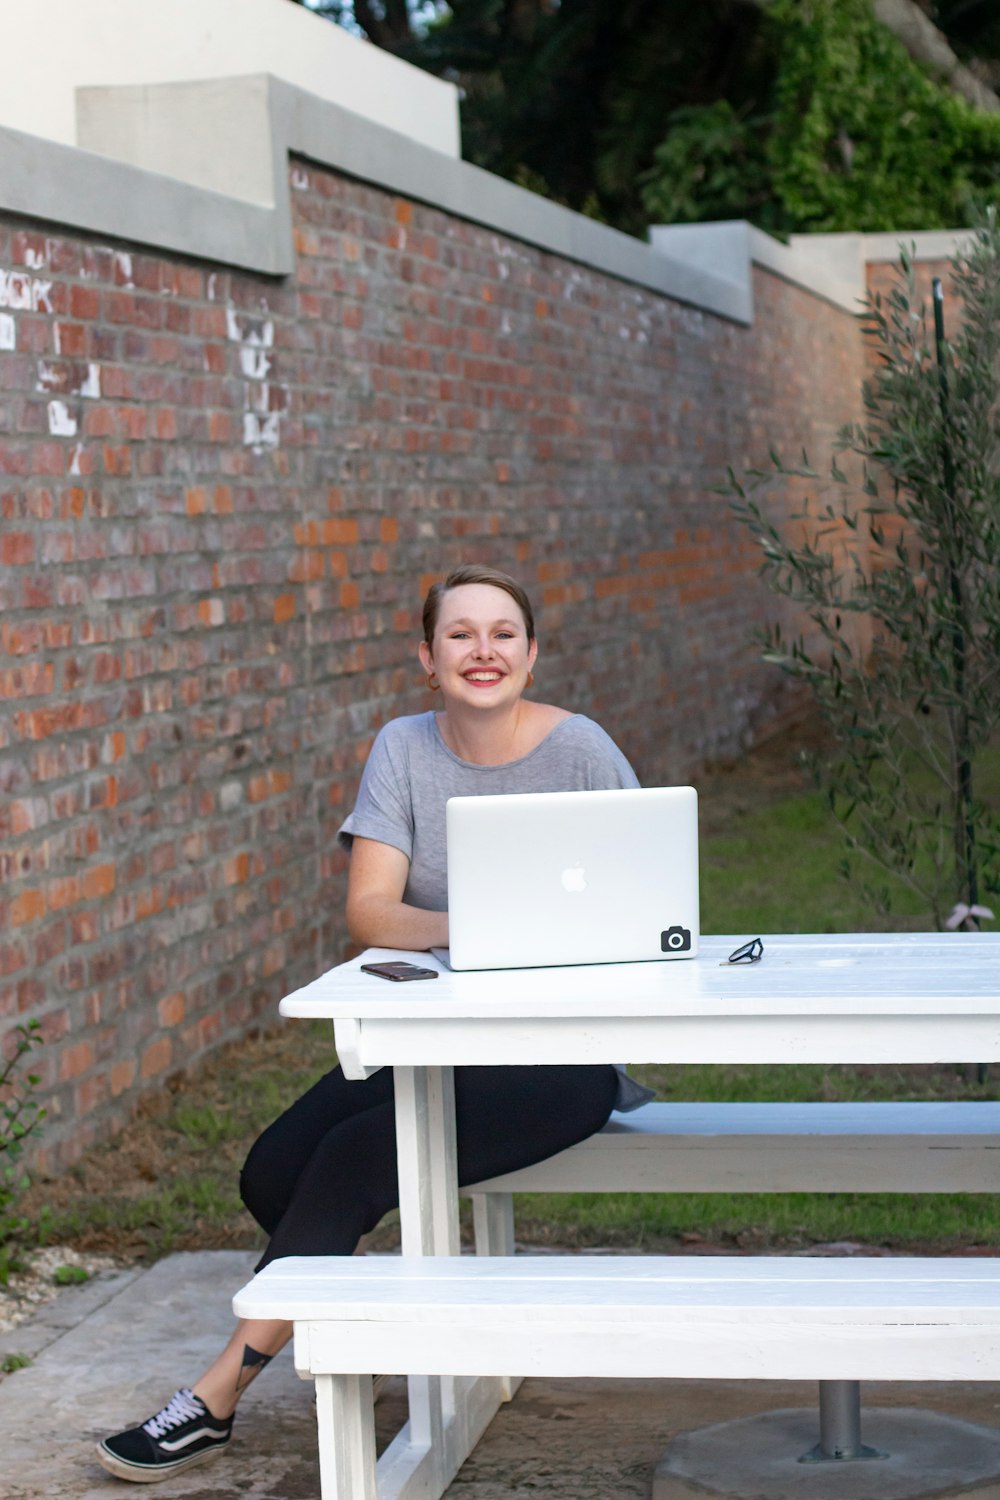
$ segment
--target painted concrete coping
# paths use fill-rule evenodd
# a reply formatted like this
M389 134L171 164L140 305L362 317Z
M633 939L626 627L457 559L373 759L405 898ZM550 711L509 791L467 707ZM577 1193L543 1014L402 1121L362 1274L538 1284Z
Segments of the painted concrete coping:
M648 245L266 73L244 77L78 90L78 149L0 127L0 206L26 216L277 276L289 274L294 265L288 171L288 155L313 161L697 308L747 325L753 322L752 267L759 266L855 315L862 308L866 260L896 258L900 244L912 245L919 259L948 256L968 233L795 236L787 246L743 221L652 228Z
M867 292L866 266L870 263L897 261L903 248L918 261L948 259L972 237L970 230L928 231L868 234L853 233L792 235L787 245L745 221L722 221L688 225L654 226L650 231L651 244L681 260L694 262L739 286L752 313L752 268L755 264L851 313L860 314Z
M273 76L262 74L248 77L80 91L78 130L82 149L74 149L12 131L0 131L0 205L29 216L275 275L290 274L294 265L287 157L302 157L527 242L565 258L727 318L747 323L751 313L743 289L697 264L681 261L465 162L453 158ZM198 150L209 139L213 150Z

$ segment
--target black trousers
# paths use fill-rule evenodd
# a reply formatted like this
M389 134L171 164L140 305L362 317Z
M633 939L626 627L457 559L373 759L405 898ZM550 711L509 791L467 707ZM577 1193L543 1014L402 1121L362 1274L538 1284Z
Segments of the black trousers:
M395 1126L392 1070L385 1068L363 1082L346 1080L339 1066L323 1077L262 1133L250 1151L239 1182L243 1202L271 1239L257 1269L279 1256L351 1254L362 1235L372 1230L388 1210L398 1206ZM605 1124L613 1108L617 1090L617 1073L611 1065L550 1067L461 1067L455 1069L456 1123L459 1184L471 1183L536 1163L590 1136Z

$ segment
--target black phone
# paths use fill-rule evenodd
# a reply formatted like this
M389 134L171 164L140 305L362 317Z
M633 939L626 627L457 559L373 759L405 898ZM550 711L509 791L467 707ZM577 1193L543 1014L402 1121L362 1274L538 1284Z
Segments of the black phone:
M405 961L389 961L385 962L361 965L361 971L393 981L400 982L415 980L436 979L439 975L437 970L421 967Z

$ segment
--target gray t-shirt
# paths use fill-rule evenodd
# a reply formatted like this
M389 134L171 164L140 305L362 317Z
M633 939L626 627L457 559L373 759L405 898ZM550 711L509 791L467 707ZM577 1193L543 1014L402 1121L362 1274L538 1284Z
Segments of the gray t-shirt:
M461 760L442 740L434 712L392 720L378 733L364 771L355 807L338 834L341 845L349 849L354 834L391 845L407 855L410 865L403 901L424 910L447 911L446 802L454 796L607 789L638 787L638 781L626 758L597 723L579 714L560 721L534 749L519 760L485 767Z
M633 788L640 784L627 760L607 734L596 723L579 713L559 722L533 750L520 759L499 765L481 766L461 760L442 740L434 711L393 720L378 733L364 770L355 807L338 832L339 843L349 850L356 835L390 845L406 855L410 863L403 901L424 910L447 911L446 802L452 796ZM621 1072L617 1109L636 1108L654 1095Z

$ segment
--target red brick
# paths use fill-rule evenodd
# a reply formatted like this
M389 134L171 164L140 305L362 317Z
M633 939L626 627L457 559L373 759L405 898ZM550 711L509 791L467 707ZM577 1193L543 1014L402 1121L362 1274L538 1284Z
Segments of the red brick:
M94 1044L88 1040L83 1040L63 1050L59 1063L59 1077L64 1082L80 1077L94 1065L95 1057Z
M117 1097L131 1088L135 1081L137 1069L135 1061L131 1059L122 1059L112 1064L110 1076L111 1097Z
M168 1028L178 1025L184 1019L186 1012L186 1004L183 992L175 992L164 997L158 1004L157 1013L160 1026Z
M144 1082L162 1074L169 1068L172 1058L172 1046L170 1040L165 1038L158 1038L143 1050L140 1066L140 1077Z
M9 566L22 566L32 563L35 558L35 544L33 536L29 533L16 533L8 532L0 535L0 563Z
M114 864L105 864L86 871L81 878L81 888L83 899L88 900L99 899L111 894L115 890L116 878L116 872Z
M8 919L12 927L16 927L37 921L47 913L46 898L44 892L36 889L21 892L11 900L8 911Z

